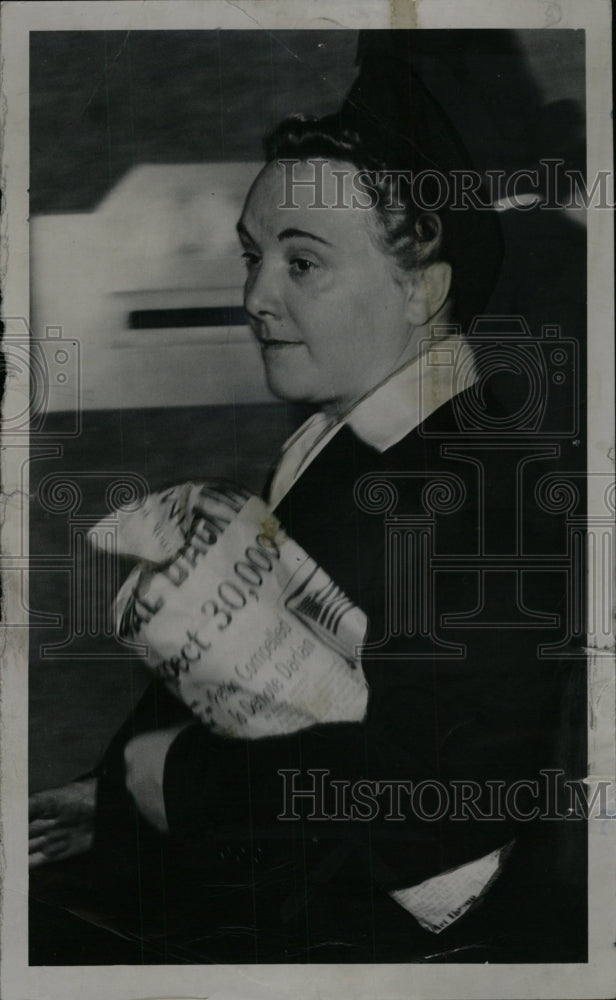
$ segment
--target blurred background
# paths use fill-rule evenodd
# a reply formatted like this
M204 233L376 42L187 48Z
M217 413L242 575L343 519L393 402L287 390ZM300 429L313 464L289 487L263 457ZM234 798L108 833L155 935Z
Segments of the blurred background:
M152 32L41 32L31 35L31 177L32 319L36 336L44 337L46 326L61 326L65 337L77 337L81 355L80 406L85 409L261 402L268 398L257 353L241 317L243 269L234 230L246 190L259 168L262 136L286 115L296 111L319 115L338 109L356 75L357 31L240 32ZM448 32L414 31L411 46L417 71L459 130L479 170L533 167L540 157L561 156L569 166L584 166L584 40L582 32ZM71 407L73 386L56 384L48 403L52 410Z
M269 396L241 308L243 268L234 230L247 188L260 167L262 135L293 111L321 115L338 109L356 76L357 31L32 32L30 70L31 326L42 362L34 377L33 437L30 463L31 639L30 676L31 790L61 783L90 768L148 679L135 654L112 639L108 607L126 566L101 564L85 544L85 533L113 504L181 480L224 476L260 491L280 446L306 414ZM585 169L584 34L575 30L410 32L415 69L460 132L479 171L533 168L541 158L559 157L569 169ZM536 336L544 324L557 324L583 348L585 333L585 241L583 217L535 210L504 213L505 260L488 312L523 314Z

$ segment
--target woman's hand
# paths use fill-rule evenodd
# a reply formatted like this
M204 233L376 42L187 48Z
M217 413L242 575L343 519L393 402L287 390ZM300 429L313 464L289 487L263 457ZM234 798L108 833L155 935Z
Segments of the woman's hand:
M62 861L90 850L93 839L97 784L97 778L85 778L59 787L35 793L29 798L29 867L34 868L47 863Z
M124 756L126 768L126 787L133 798L140 812L149 823L162 833L169 833L166 815L163 792L163 776L166 755L171 744L181 730L192 723L185 723L169 729L147 732L132 739L125 747Z

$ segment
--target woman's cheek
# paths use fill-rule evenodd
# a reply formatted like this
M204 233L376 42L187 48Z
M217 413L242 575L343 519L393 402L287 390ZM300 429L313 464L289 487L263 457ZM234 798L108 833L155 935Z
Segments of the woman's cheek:
M295 289L298 294L298 298L314 300L320 298L326 299L330 294L333 299L339 299L343 290L341 288L332 269L324 266L320 266L302 277L295 285Z

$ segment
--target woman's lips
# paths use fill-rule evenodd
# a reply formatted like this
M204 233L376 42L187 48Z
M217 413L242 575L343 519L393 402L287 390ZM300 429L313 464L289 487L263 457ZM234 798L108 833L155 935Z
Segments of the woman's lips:
M259 341L262 349L274 350L292 346L301 346L301 341L290 341L271 339L266 340L262 339Z

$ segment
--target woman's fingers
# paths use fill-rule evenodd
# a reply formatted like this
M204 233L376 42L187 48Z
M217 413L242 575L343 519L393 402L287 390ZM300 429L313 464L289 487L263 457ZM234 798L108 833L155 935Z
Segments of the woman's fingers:
M29 797L29 814L30 820L43 819L52 819L63 820L68 823L81 821L93 817L95 809L97 784L97 778L89 778L77 782L73 782L63 786L35 793Z
M31 820L37 817L53 817L57 816L60 808L60 799L57 794L58 790L45 791L35 793L29 797L29 817Z
M54 854L60 849L67 845L69 841L69 834L65 829L61 834L59 833L55 836L43 836L29 839L29 854L43 853L50 856Z
M30 838L35 835L43 834L57 827L59 822L58 817L46 819L31 819L29 823L29 834Z
M35 793L29 798L29 864L31 868L47 863L60 861L89 850L92 846L97 783L95 777L56 788Z
M51 834L30 839L29 844L29 867L34 868L46 863L61 861L85 852L91 849L93 838L93 831L88 827L61 828Z
M37 849L47 844L52 845L60 840L67 840L72 836L76 836L79 831L84 831L92 832L90 827L78 827L56 826L47 830L36 832L31 828L29 832L29 850Z
M49 863L52 859L48 858L45 854L41 853L37 854L29 854L29 868L32 869L40 866L44 864Z

